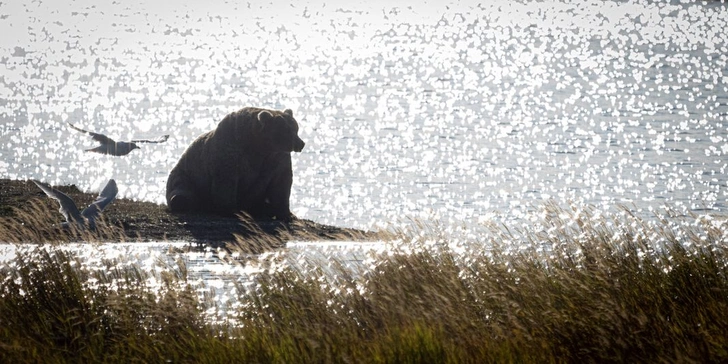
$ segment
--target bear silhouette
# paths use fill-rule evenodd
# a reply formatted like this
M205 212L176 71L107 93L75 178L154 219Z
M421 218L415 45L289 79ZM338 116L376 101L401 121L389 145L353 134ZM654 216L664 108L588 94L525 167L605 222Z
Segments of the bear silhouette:
M200 136L188 147L169 175L166 188L166 200L171 212L206 213L229 215L244 212L255 218L266 218L289 221L294 217L290 210L290 197L292 178L291 152L300 152L305 144L298 135L298 124L289 108L283 111L250 107L228 114L215 129Z

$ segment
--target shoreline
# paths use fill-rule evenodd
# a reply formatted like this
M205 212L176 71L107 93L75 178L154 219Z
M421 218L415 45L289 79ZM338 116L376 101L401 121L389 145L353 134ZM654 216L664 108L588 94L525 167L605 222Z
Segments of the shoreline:
M187 241L191 243L218 246L232 243L237 245L246 244L249 239L253 245L262 240L283 245L289 239L310 240L362 240L375 239L379 234L373 232L321 224L305 219L298 219L288 224L272 221L244 221L239 218L196 214L172 214L165 205L121 198L115 200L104 210L103 215L109 223L121 227L130 241L146 242L151 241ZM58 203L47 196L33 182L7 179L0 179L0 221L16 217L15 209L23 210L31 202L36 201L47 207L49 212L57 215L57 223L65 221L58 211ZM74 184L69 186L52 186L73 199L79 207L87 206L95 199L97 194L81 192Z

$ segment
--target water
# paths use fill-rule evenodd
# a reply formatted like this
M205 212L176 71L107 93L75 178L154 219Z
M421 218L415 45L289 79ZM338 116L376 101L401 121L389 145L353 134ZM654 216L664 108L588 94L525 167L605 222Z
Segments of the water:
M453 1L449 2L375 1L337 5L320 1L249 3L222 0L163 2L53 1L0 1L0 178L33 178L56 184L75 184L84 191L98 191L109 178L117 179L121 197L164 203L166 176L187 146L232 111L248 105L294 110L306 148L293 156L294 180L290 207L297 216L326 224L368 229L416 220L439 225L447 232L474 232L490 221L528 221L537 207L551 201L594 205L606 213L623 203L644 217L668 205L680 213L726 213L728 192L728 5L722 2L634 1ZM222 293L250 280L258 266L222 264L215 252L185 254L191 276ZM172 134L166 144L147 144L122 159L83 152L95 143L67 127L68 122L124 140ZM309 264L333 255L350 256L344 247L293 243L289 264ZM148 264L150 257L132 258L139 254L178 259L163 242L153 246L137 246L147 253L130 253L126 245L93 251L104 257L121 250L134 263ZM353 254L352 267L366 258Z
M97 191L109 177L119 181L120 196L163 203L166 175L191 140L214 127L225 114L247 105L293 109L307 147L293 158L295 179L291 199L292 211L300 217L341 226L367 228L412 218L473 227L496 216L518 219L549 199L599 205L609 209L621 202L645 213L668 204L682 211L726 211L728 148L728 9L722 2L629 2L579 1L530 2L470 1L422 5L418 2L366 2L341 6L318 1L289 3L247 4L217 0L208 2L184 1L172 6L144 2L46 1L0 3L0 131L0 177L35 178L58 184L75 184L85 191ZM146 145L125 158L115 158L80 152L95 143L65 126L66 121L122 139L173 135L166 144Z

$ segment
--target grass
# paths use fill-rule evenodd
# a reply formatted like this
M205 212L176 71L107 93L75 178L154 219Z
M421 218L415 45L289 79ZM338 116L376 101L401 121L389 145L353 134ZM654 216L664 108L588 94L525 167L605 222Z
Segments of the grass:
M147 273L133 267L122 268L112 261L104 271L88 271L73 256L53 248L39 248L35 255L22 255L3 269L0 297L0 362L124 362L128 361L305 363L316 362L418 363L505 362L726 362L728 351L728 221L718 217L693 217L690 224L677 224L677 218L664 218L651 225L626 212L607 217L594 210L561 209L551 206L544 210L542 219L525 228L493 227L477 242L456 244L432 231L422 235L400 233L399 239L409 242L373 259L365 274L354 275L339 263L306 271L289 268L261 273L255 286L239 295L240 308L233 315L237 325L211 324L203 318L208 305L186 286L184 266L172 270L159 290L146 286Z
M105 241L124 241L129 240L122 227L109 223L102 215L96 222L96 229L92 231L81 228L75 224L70 224L67 229L62 228L59 222L60 213L48 210L48 201L36 200L29 201L23 209L11 206L12 214L0 218L0 242L5 243L58 243L78 241L94 242Z

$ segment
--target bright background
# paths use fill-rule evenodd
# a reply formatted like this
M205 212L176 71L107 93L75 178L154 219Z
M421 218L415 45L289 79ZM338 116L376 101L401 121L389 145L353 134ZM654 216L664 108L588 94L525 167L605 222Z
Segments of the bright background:
M682 212L725 211L728 194L728 7L720 2L564 1L527 2L477 1L450 2L372 1L337 6L316 1L278 2L257 5L232 1L51 1L4 1L0 3L0 178L35 178L55 184L75 184L85 191L98 191L109 177L118 180L120 196L163 203L167 174L190 142L213 127L228 113L248 105L293 110L307 148L293 157L295 179L290 203L296 215L323 223L366 228L414 219L441 223L446 229L473 228L494 219L521 219L546 202L590 204L607 211L622 203L644 215L668 205ZM146 144L123 159L81 152L95 145L89 138L66 127L67 122L123 140L172 134L166 144Z

